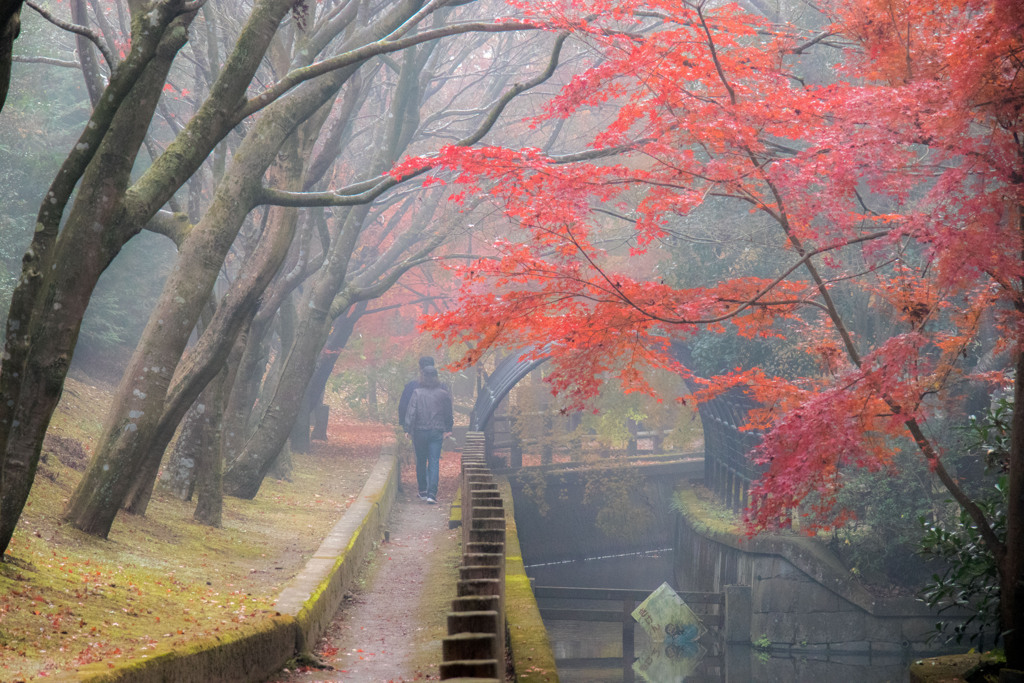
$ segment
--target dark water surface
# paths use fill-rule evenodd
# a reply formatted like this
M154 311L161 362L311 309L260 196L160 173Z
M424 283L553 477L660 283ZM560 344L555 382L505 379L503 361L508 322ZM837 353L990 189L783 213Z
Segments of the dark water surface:
M634 642L632 655L623 652L624 628L620 623L547 620L546 624L558 666L560 680L564 683L644 682L669 683L706 681L710 683L903 683L908 680L907 669L910 660L902 656L875 657L829 653L794 654L759 651L749 646L725 645L712 628L700 641L699 647L682 651L651 641L639 626L633 626ZM681 592L688 587L674 585L672 550L645 554L527 567L527 572L536 586L562 586L653 590L665 581ZM540 607L584 609L618 609L608 603L590 601L539 599Z

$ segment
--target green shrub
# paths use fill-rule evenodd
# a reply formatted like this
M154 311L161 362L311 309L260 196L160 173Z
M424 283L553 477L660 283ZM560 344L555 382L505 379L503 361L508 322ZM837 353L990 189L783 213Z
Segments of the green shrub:
M1001 631L999 613L1000 591L996 560L981 536L975 523L966 511L961 510L951 519L930 521L923 516L918 520L924 532L918 549L923 557L944 561L945 570L933 574L921 594L922 599L931 607L944 611L955 607L967 609L971 615L963 622L939 621L934 636L959 643L966 637L977 642L978 650L985 648L987 638L997 645ZM995 474L995 480L975 494L975 500L986 516L995 534L1004 542L1006 537L1007 483L1005 472L1009 446L1009 418L1013 409L1013 401L998 399L982 418L970 417L967 429L968 446L984 460L989 480Z

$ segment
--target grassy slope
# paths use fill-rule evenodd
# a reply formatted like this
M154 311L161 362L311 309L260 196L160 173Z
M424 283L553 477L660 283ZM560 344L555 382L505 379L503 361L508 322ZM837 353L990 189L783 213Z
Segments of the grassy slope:
M280 589L301 567L359 491L390 430L382 426L332 420L329 443L315 445L313 454L294 456L290 482L268 479L254 501L225 498L224 529L213 529L192 522L193 505L157 492L145 518L120 513L108 540L94 538L60 523L59 516L81 474L82 454L75 458L75 442L89 446L98 436L110 388L70 379L50 430L50 439L32 493L0 573L0 681L29 680L89 663L142 656L157 645L178 644L252 620L271 608Z

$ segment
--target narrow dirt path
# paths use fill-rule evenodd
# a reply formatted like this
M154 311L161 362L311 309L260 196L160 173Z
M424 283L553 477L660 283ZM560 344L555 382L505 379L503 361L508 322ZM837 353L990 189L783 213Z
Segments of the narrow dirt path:
M377 548L361 571L358 583L346 598L316 650L317 656L335 670L301 669L281 674L277 683L310 683L317 681L401 682L406 681L437 680L442 638L445 634L445 617L455 593L459 555L459 530L448 530L448 512L457 481L458 454L445 452L442 462L438 504L432 505L418 499L414 472L408 464L403 468L402 487L389 521L389 540Z

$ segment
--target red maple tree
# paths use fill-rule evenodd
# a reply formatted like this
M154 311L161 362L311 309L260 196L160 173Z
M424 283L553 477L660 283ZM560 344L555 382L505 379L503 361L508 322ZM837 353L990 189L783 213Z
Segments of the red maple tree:
M577 404L586 401L610 372L630 387L645 391L644 366L676 367L666 348L670 340L704 329L733 330L746 337L801 334L803 347L819 356L824 372L794 380L771 376L758 368L736 369L707 380L698 400L740 384L762 403L749 425L769 430L757 455L768 471L753 489L748 521L754 531L787 524L800 504L810 505L814 514L804 528L812 531L842 522L846 513L834 504L841 468L853 465L881 471L908 437L952 496L971 516L999 566L1005 644L1011 666L1024 669L1024 396L1022 343L1024 191L1024 1L1018 0L833 0L822 5L813 31L746 12L737 5L659 0L623 2L565 0L521 5L533 21L585 40L600 56L562 90L536 123L557 119L607 122L587 143L596 150L622 150L612 162L585 161L587 155L552 157L535 149L449 148L432 160L437 178L462 185L458 196L488 191L523 234L498 244L499 257L459 268L464 284L458 306L426 323L439 337L472 345L465 364L493 345L536 348L555 343L553 387ZM925 427L944 395L970 375L962 361L985 325L995 325L1013 364L979 379L1016 386L1007 534L1004 540L950 472ZM645 266L642 255L678 219L719 198L735 200L771 222L783 262L776 276L719 278L698 287L674 288ZM893 334L875 340L856 333L832 296L840 282L866 291L875 309L897 321ZM608 213L633 220L632 259L616 260L597 245Z

